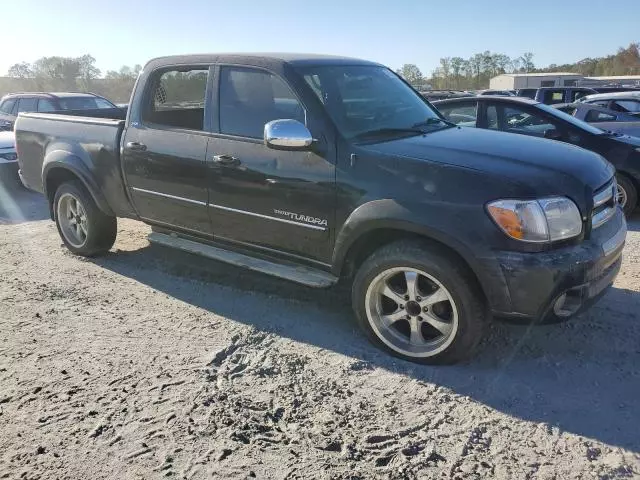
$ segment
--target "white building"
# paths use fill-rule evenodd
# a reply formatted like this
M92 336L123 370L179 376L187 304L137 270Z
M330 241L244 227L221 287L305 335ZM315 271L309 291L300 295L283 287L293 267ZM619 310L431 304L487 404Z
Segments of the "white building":
M585 77L584 84L590 83L597 84L595 83L604 84L611 83L623 85L632 85L630 86L640 85L640 75L636 75L634 76L609 76L589 77Z
M585 78L580 74L565 72L554 72L552 73L525 73L503 74L495 77L490 80L490 88L498 90L512 90L524 88L557 87L558 86L575 86L579 80Z
M498 75L490 80L490 88L498 90L512 90L524 88L556 87L571 86L592 86L610 84L614 84L630 86L640 85L640 76L617 76L585 77L579 74L567 72L554 72L550 73L519 73Z

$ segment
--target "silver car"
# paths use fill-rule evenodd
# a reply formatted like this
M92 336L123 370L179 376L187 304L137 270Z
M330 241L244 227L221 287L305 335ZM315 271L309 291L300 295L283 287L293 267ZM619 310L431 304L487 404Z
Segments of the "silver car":
M629 114L617 111L592 103L580 102L581 103L563 104L554 105L554 107L579 119L589 123L603 130L640 137L640 118Z
M18 163L17 154L15 146L15 136L13 131L0 131L0 184L7 182L15 183L18 178Z

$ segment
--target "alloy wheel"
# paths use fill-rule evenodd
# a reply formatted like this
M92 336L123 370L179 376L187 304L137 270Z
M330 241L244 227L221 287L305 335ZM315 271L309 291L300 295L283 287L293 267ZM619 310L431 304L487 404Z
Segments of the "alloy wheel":
M458 327L458 310L451 294L444 285L431 275L415 268L395 267L386 270L377 275L370 284L366 293L365 304L367 319L379 339L392 349L403 355L419 358L433 356L448 347L455 337Z
M86 243L89 231L86 211L80 200L70 193L66 193L60 197L58 202L57 217L61 230L65 238L73 247L80 248Z

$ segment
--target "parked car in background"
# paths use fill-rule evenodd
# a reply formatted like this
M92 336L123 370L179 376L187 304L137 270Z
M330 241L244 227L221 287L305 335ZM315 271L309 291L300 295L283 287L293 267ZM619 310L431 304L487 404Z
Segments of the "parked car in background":
M351 285L352 303L358 324L375 344L404 359L428 363L450 363L468 356L481 339L487 312L539 322L567 319L591 304L612 284L620 268L627 224L616 203L614 167L597 154L560 143L476 129L461 129L447 121L391 69L375 63L336 56L278 55L205 55L162 57L147 63L136 83L127 118L101 119L37 113L20 114L15 127L20 166L28 185L45 194L64 244L74 254L89 256L107 253L115 241L118 216L139 219L152 225L151 241L314 287L329 287L343 278Z
M508 96L515 96L511 91L507 90L502 90L487 89L483 90L479 90L474 93L477 95L489 95Z
M573 144L595 152L603 156L617 168L619 202L628 216L637 207L640 184L640 138L604 131L550 106L530 99L518 97L480 96L469 99L451 99L434 102L434 106L440 111L444 118L461 126L468 126L551 139Z
M618 112L609 109L596 104L592 104L583 102L568 104L559 104L553 105L553 107L588 123L592 124L601 129L634 136L640 137L640 118L634 116L626 113Z
M591 86L594 90L599 93L616 93L630 91L640 91L640 87L634 87L614 86Z
M618 112L627 113L634 116L640 117L640 91L626 91L624 92L605 93L590 95L582 98L578 101L602 106Z
M0 131L0 190L3 184L7 181L14 183L18 178L18 163L15 145L15 136L13 131Z
M517 89L515 95L519 97L524 97L528 98L535 99L538 88L523 88L521 89Z
M474 96L474 94L469 92L464 91L450 90L428 90L426 91L421 91L420 94L425 98L430 101L432 101L449 98L470 97Z
M517 96L529 98L545 104L550 105L561 103L572 103L584 96L597 93L595 90L585 87L541 87L543 88L531 89L519 89Z
M118 108L112 103L103 97L89 93L53 93L33 92L31 93L17 93L5 95L0 101L0 128L4 130L12 130L15 120L20 112L45 112L87 110L109 109Z

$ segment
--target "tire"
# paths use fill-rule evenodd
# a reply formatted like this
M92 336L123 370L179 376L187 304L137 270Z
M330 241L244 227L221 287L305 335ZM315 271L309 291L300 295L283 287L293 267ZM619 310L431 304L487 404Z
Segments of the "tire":
M372 254L358 269L352 287L352 303L359 325L373 343L397 357L413 362L427 364L449 364L458 362L471 356L480 341L487 318L487 309L481 293L468 268L442 247L410 241L400 241L385 246ZM410 283L419 285L412 294L408 288Z
M60 185L55 193L53 205L54 218L59 233L66 247L74 254L87 257L91 257L105 254L114 244L117 233L117 222L116 218L105 214L100 210L84 186L78 181L70 181Z
M638 192L633 182L629 178L619 173L616 177L619 195L618 197L626 217L630 216L637 206L638 198Z

